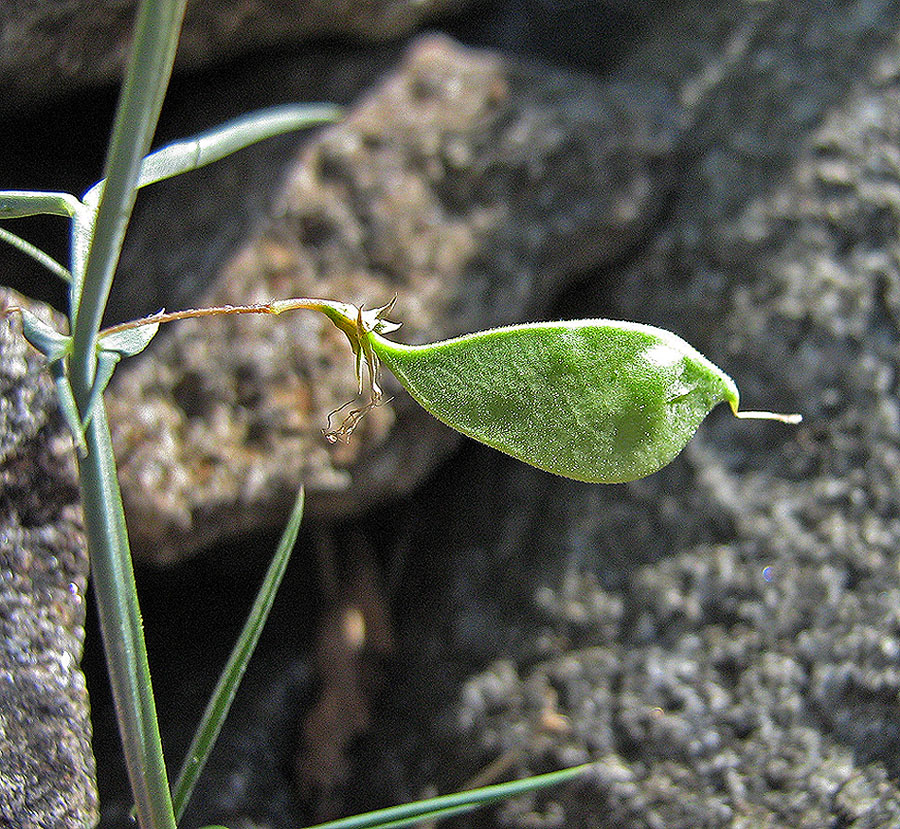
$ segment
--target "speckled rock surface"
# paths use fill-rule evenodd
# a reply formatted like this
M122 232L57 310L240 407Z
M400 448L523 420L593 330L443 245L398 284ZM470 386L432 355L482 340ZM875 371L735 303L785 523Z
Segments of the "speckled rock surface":
M132 0L108 0L100 3L81 0L18 1L0 5L0 86L6 91L0 103L0 111L14 111L81 88L118 82L128 51L137 3ZM177 61L178 69L194 69L232 58L250 50L295 44L319 37L340 37L368 41L378 41L404 36L430 17L462 8L462 0L424 0L412 3L401 0L369 0L365 2L286 2L282 0L193 0L188 5Z
M425 341L527 317L546 305L573 273L619 257L638 236L657 207L665 179L659 160L669 155L678 126L662 118L654 98L629 97L622 88L603 89L588 79L459 47L445 38L427 37L413 46L404 64L351 112L345 123L323 132L305 151L287 183L274 218L232 261L198 304L248 303L289 296L322 296L373 306L398 295L396 315L407 341ZM355 379L346 339L323 318L301 313L285 318L188 321L163 333L133 368L122 372L110 395L109 408L129 520L138 553L168 562L242 530L278 525L302 482L308 487L310 510L322 514L346 514L408 491L456 441L456 437L402 397L370 413L349 443L330 449L320 435L330 412L355 396Z
M539 490L528 502L516 501L518 540L504 547L490 531L485 549L443 549L463 610L427 591L431 573L420 567L409 592L423 589L427 610L409 621L408 640L424 656L406 667L413 677L440 653L470 659L475 641L488 661L430 726L461 747L457 781L504 757L508 768L533 771L596 758L597 773L582 786L503 807L495 816L466 819L459 826L572 827L890 827L900 823L897 696L900 689L900 413L897 379L900 362L900 267L896 258L900 127L900 58L896 38L896 4L769 5L736 75L719 86L690 138L693 153L652 242L612 276L618 287L594 296L606 301L604 313L670 325L735 376L749 405L796 407L806 418L796 431L742 423L716 412L677 462L657 476L621 488L585 488L521 472L500 460L491 512L525 489ZM371 775L395 775L420 731ZM461 524L445 516L439 535L453 539ZM473 763L472 742L483 752Z
M58 416L54 390L41 358L23 339L17 319L0 319L0 634L0 825L22 829L94 825L98 815L87 693L79 664L82 652L88 563L81 527L71 441ZM0 288L0 304L25 305L23 298ZM32 311L47 319L47 309L28 305Z

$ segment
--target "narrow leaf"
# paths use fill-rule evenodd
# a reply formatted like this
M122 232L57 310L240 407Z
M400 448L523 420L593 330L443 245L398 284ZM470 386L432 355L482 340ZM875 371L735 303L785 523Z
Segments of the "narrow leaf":
M142 187L208 165L252 144L273 136L338 119L342 112L337 106L322 104L306 104L275 107L240 117L193 137L171 143L148 155L143 160L137 186ZM84 203L94 203L103 184L101 180L84 195Z
M593 768L593 763L578 766L527 778L414 802L317 825L308 829L394 829L426 820L438 819L487 805L522 794L563 783L583 775Z
M669 463L682 449L712 408L726 400L737 414L740 394L732 379L682 339L669 332L646 325L605 320L529 324L499 328L425 346L397 345L370 331L367 335L377 356L426 410L459 431L541 469L579 480L608 483L630 481L652 473Z
M106 159L103 184L96 190L94 203L81 209L98 212L83 224L90 229L90 245L81 270L73 260L73 303L70 310L74 343L71 365L72 386L78 403L83 409L93 387L97 337L121 251L126 228L133 208L142 161L148 150L154 133L171 73L187 0L143 0L139 3L125 80L120 94ZM173 821L168 813L168 788L166 784L164 797L151 806L160 822L156 829L162 829ZM165 774L154 758L153 779L148 785L156 788ZM144 788L144 782L131 777L132 785ZM151 815L141 814L142 821L150 825ZM75 234L73 244L80 245L79 234ZM152 797L161 797L155 790Z
M66 282L72 282L72 275L65 267L35 245L0 226L0 238L23 253L36 261Z
M81 420L83 431L87 427L105 390L112 378L116 366L121 359L121 355L114 351L101 351L98 355L94 380Z
M204 712L173 790L172 798L176 819L180 820L195 785L217 738L267 618L294 546L302 519L304 506L304 491L301 489L264 580L236 644Z
M55 215L67 217L72 217L77 213L81 205L75 195L59 192L25 191L0 191L0 219L26 217L36 215Z
M133 781L132 792L140 805L139 824L142 829L175 829L159 734L155 702L143 634L143 629L108 423L102 400L85 432L87 448L79 464L82 503L91 567L91 580L94 588L109 677L126 760Z
M84 411L92 397L98 361L97 338L134 200L141 161L149 149L171 72L187 0L139 0L125 79L119 98L104 171L106 180L96 208L81 207L73 217L70 325L74 339L69 372L76 403ZM138 823L144 829L176 829L149 668L111 439L101 397L86 429L87 455L79 467L86 536L108 671L130 784L137 808Z

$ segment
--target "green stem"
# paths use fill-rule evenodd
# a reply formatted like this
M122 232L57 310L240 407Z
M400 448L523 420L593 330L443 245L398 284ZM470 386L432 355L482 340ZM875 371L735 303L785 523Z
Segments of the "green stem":
M73 283L72 306L74 346L72 364L72 383L79 406L84 406L88 400L95 370L97 338L129 218L134 204L142 161L149 149L170 75L187 0L143 0L139 7L131 58L118 107L105 170L105 182L96 214L90 248L82 277Z
M162 750L130 554L110 435L104 405L100 400L86 431L87 455L78 461L86 534L89 541L91 572L114 700L127 765L141 828L146 829L175 829L175 821Z
M73 229L73 278L70 297L70 324L73 335L71 386L82 418L91 399L97 363L97 338L127 225L134 203L142 159L149 149L169 79L187 0L140 0L127 74L120 97L105 169L105 181L95 213L88 208L76 214ZM105 409L100 400L86 429L87 456L79 460L86 535L109 673L129 776L142 829L175 829L175 821L162 750L121 499ZM89 247L82 253L82 243L89 239Z

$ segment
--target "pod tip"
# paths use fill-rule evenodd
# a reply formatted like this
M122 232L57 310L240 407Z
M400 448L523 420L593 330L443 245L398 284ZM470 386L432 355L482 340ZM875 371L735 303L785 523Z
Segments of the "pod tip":
M757 419L772 420L788 424L799 424L802 420L802 415L798 413L787 414L762 411L742 411L734 413L736 417L743 419Z

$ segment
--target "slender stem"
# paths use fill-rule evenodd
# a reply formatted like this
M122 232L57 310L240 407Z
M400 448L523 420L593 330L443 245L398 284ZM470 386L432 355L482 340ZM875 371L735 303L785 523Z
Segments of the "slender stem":
M317 311L327 316L335 326L347 336L356 358L356 371L359 395L363 390L362 366L364 361L368 369L370 400L360 408L351 410L334 430L330 425L332 416L349 406L352 401L331 412L328 417L329 424L322 433L329 443L348 439L358 424L371 409L382 404L383 395L377 381L379 363L368 339L369 332L380 329L390 331L400 327L384 318L394 305L396 295L387 305L365 312L359 307L334 301L314 298L294 298L247 305L231 305L200 308L167 313L163 311L135 320L111 326L99 333L103 337L147 325L157 325L183 319L242 314L278 314L288 311L304 309Z
M125 522L105 409L100 399L86 430L87 456L78 460L86 534L110 680L129 775L141 829L176 829L158 725ZM97 363L97 339L130 214L134 204L140 167L153 137L172 67L187 0L141 0L137 13L134 40L114 124L105 170L106 181L95 213L76 212L73 223L73 279L71 291L70 323L73 334L71 385L79 412L83 416L91 399Z
M101 337L150 324L162 324L179 320L204 317L243 314L271 314L276 315L286 311L303 309L321 311L327 306L338 305L325 300L306 298L296 298L256 304L215 306L171 312L161 311L139 319L113 325L99 332Z
M87 454L79 459L80 482L86 532L89 542L91 573L122 742L140 824L143 829L175 829L175 822L163 757L131 559L105 408L101 399L86 430Z
M116 115L105 172L106 181L99 202L80 292L76 291L77 307L72 307L74 344L72 362L72 384L79 407L85 406L89 398L95 370L97 338L129 218L134 204L142 160L149 149L170 75L187 0L142 0L138 10L131 56Z

